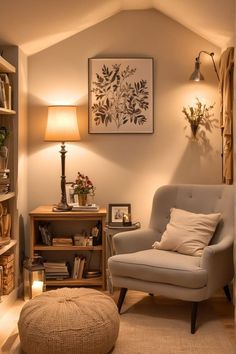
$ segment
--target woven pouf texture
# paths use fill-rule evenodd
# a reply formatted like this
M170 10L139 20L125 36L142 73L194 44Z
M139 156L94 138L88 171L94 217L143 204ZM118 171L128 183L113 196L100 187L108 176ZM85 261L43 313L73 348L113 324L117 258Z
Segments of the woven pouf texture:
M119 328L119 316L116 305L111 298L96 290L83 288L62 288L43 293L28 302L23 306L18 323L19 335L21 343L21 347L26 354L107 354L113 347L118 336Z

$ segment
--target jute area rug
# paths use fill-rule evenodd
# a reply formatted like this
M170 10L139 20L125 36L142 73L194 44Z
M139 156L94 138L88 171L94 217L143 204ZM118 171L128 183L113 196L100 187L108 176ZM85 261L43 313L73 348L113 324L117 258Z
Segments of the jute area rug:
M146 296L139 302L124 310L121 316L121 320L119 336L114 350L111 354L193 354L235 354L236 350L234 344L226 334L225 330L219 319L215 314L210 302L204 302L199 305L197 324L197 330L194 335L190 334L190 322L191 304L181 301L168 299L157 297Z
M236 348L230 337L228 337L224 327L209 301L204 302L199 305L197 324L197 332L193 335L190 334L190 321L191 305L187 302L158 297L144 296L140 301L140 297L129 302L128 306L124 304L122 311L119 336L112 354L236 354ZM20 348L19 338L16 327L15 329L1 348L0 352L6 354L23 354Z

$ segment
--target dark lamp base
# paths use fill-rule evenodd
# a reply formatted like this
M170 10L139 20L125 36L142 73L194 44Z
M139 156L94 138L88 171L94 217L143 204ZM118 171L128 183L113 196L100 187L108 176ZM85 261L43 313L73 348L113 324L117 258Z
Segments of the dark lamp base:
M58 205L54 206L52 210L56 212L57 211L64 212L72 210L72 206L70 206L67 204L59 203Z

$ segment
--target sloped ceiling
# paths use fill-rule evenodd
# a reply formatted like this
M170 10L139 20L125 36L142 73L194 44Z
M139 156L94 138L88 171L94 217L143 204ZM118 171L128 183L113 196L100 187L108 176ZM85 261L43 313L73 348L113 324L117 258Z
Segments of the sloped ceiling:
M1 15L0 28L0 44L12 44L19 45L26 54L31 55L79 32L123 10L144 9L154 8L162 12L213 43L222 48L226 47L234 44L235 18L235 0L48 0L35 1L29 0L9 0L0 2L0 11Z

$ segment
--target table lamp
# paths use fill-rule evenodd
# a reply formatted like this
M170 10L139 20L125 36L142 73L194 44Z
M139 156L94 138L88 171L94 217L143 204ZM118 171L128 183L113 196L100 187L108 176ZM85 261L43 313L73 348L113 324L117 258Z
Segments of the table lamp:
M78 125L76 110L76 106L48 106L48 117L46 131L44 140L52 142L61 142L61 148L60 152L61 156L61 200L59 204L52 210L57 211L68 211L72 208L67 204L66 193L66 187L65 164L65 156L67 151L65 149L65 142L78 141L80 140L80 135Z

